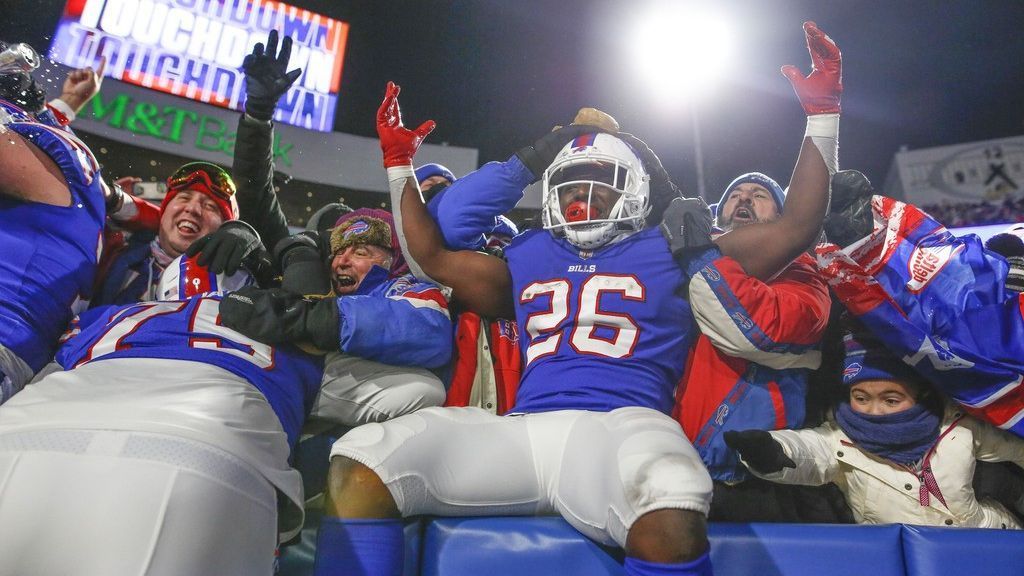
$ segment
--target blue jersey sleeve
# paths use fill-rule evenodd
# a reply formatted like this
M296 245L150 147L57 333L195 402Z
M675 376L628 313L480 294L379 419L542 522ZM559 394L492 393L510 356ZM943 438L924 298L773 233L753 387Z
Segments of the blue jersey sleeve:
M495 218L513 209L522 197L523 191L533 180L533 175L515 155L505 162L491 162L458 180L433 199L427 208L435 218L442 232L446 245L453 250L466 249L479 249L484 245L483 234L488 233L495 227Z
M337 303L341 320L339 328L340 348L345 353L388 364L436 368L450 362L452 347L452 329L447 303L440 289L432 284L420 282L407 275L391 281L371 294L339 297Z

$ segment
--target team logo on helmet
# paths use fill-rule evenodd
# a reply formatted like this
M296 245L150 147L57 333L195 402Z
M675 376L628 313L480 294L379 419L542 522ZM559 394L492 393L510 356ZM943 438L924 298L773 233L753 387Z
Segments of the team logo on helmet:
M544 227L556 236L565 238L576 247L585 250L593 250L642 229L649 210L650 177L638 156L626 143L611 134L584 134L564 146L542 177L542 218ZM571 203L565 207L561 206L563 195Z

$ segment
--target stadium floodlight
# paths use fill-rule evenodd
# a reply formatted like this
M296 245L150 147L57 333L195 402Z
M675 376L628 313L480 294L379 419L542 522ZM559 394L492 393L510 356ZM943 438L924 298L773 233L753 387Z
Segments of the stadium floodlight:
M733 52L733 29L721 14L686 3L670 2L653 6L650 11L638 18L630 35L628 48L642 81L658 95L676 101L680 98L690 99L706 94L718 78L728 67Z
M734 29L722 15L694 3L671 1L653 5L635 21L631 34L627 35L627 49L640 83L661 107L675 109L686 103L691 111L698 193L705 198L703 160L698 109L699 101L711 92L718 78L728 69L732 55Z

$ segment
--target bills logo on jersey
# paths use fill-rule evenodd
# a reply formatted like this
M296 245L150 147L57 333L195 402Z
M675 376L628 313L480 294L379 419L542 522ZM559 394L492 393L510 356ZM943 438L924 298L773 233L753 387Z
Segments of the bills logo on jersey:
M919 293L931 282L953 257L963 249L963 244L951 245L947 244L936 246L915 246L908 261L908 271L910 278L906 285L908 290L912 293Z
M370 230L370 224L363 220L357 220L350 225L344 232L343 237L346 240L353 236L364 234Z
M861 372L863 368L861 364L855 362L848 365L842 372L843 378L844 383L847 383Z

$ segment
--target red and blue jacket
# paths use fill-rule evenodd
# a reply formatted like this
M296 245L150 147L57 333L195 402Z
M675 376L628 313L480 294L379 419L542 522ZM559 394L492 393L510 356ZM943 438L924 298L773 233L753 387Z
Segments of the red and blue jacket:
M727 430L798 428L804 422L808 372L821 364L819 345L828 320L830 301L827 286L809 255L803 255L766 283L746 274L738 262L717 252L713 255L693 262L689 293L694 316L701 331L689 359L684 376L677 390L674 415L701 456L713 479L728 482L742 481L748 475L734 451L724 444L722 433Z

